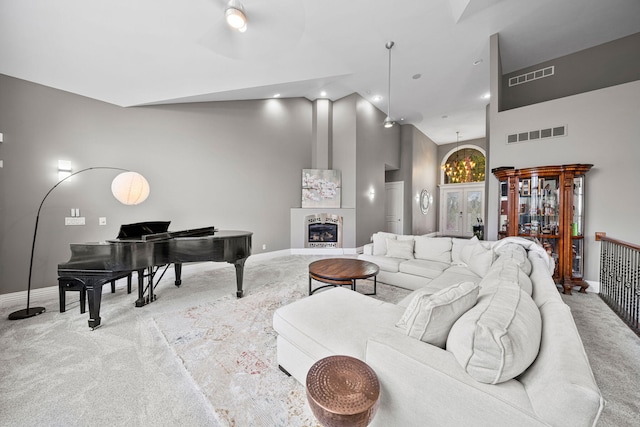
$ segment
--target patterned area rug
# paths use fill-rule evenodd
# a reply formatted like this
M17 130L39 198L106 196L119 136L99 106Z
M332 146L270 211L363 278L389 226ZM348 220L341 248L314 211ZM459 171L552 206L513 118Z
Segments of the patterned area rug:
M230 296L208 303L155 318L155 323L210 403L222 426L319 426L306 402L305 388L292 377L288 377L277 368L276 334L272 327L273 312L278 308L308 295L308 282L306 271L298 272L292 277L280 277L241 299ZM378 298L387 301L398 301L409 292L395 287L378 284ZM358 292L371 292L372 281L358 281Z

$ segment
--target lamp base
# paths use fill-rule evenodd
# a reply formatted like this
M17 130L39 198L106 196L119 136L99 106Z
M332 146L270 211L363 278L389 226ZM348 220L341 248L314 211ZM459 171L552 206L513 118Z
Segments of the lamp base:
M8 315L8 320L18 320L33 317L42 313L46 311L45 307L33 307L25 309L16 311Z

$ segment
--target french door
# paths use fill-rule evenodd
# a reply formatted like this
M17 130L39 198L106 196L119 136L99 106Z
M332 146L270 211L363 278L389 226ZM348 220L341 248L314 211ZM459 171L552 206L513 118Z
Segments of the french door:
M473 226L484 222L484 191L485 189L484 182L480 183L466 184L453 184L441 185L440 190L440 210L439 233L443 235L465 237L469 237L473 236Z

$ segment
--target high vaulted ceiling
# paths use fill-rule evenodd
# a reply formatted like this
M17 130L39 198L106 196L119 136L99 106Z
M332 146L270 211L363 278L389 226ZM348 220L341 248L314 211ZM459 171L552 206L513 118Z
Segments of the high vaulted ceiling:
M270 98L277 93L284 97L328 98L334 100L356 92L386 112L388 107L388 52L384 44L392 39L391 117L414 125L438 144L456 141L457 130L461 141L485 136L485 96L489 91L489 37L499 32L503 72L509 72L629 35L640 32L640 0L242 0L250 23L245 33L234 32L223 22L226 0L0 0L0 73L125 107L153 104Z

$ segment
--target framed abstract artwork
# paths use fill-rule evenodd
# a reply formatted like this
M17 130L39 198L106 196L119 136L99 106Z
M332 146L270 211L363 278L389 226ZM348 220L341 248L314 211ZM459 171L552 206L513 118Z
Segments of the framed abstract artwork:
M315 169L302 169L302 208L312 208L316 207L333 208L341 208L341 173L337 170Z

